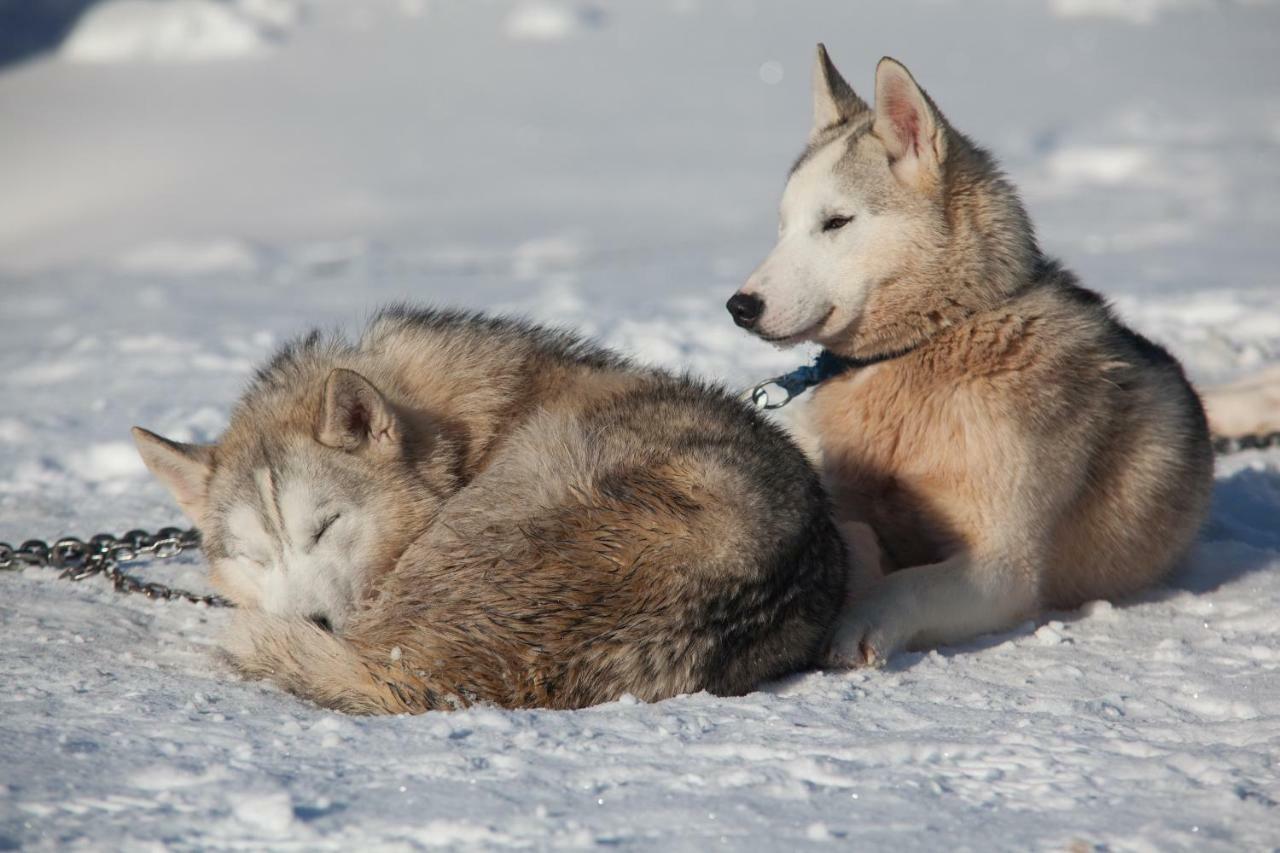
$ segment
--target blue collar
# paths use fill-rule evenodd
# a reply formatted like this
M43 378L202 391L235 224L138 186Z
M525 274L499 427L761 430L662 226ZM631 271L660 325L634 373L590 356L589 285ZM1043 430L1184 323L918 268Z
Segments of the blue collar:
M802 366L788 373L762 381L751 388L749 398L760 409L770 410L783 407L810 388L849 371L867 367L903 356L915 349L914 345L904 349L863 358L843 357L823 348L811 364ZM768 392L769 386L778 386L786 395L776 402L772 401Z

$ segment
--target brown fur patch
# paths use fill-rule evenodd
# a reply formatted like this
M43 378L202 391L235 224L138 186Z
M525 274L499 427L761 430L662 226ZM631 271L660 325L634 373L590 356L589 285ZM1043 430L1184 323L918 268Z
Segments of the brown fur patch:
M1026 617L1041 607L1074 607L1088 600L1128 595L1161 579L1192 541L1206 512L1212 483L1212 458L1202 405L1176 362L1161 348L1123 327L1099 296L1078 286L1074 277L1040 253L1026 212L989 155L952 127L902 67L886 59L877 74L876 122L872 133L854 136L831 178L851 197L872 198L894 215L897 229L865 266L883 275L845 329L822 333L820 343L838 354L862 358L904 350L907 355L827 381L814 395L812 413L824 474L840 523L867 553L867 525L877 534L890 574L846 611L836 642L836 661L880 659L902 645L962 640ZM892 135L889 146L928 139L920 121L936 125L935 146L911 149L921 164L909 180L896 173L880 137Z
M732 695L814 662L829 638L847 579L847 557L814 470L781 431L720 390L635 367L565 336L488 318L400 310L376 319L358 346L312 338L276 357L241 401L219 446L209 482L210 512L202 521L215 583L247 609L230 632L229 653L240 671L351 714L417 712L483 702L509 707L576 708L631 694L648 701L699 690ZM236 533L230 511L251 496L257 471L349 482L376 527L375 547L351 557L368 568L361 603L337 637L301 618L263 615L246 567L223 573ZM314 440L328 375L341 367L368 379L395 412L400 452L374 451L344 433L340 448ZM356 378L346 383L372 401Z

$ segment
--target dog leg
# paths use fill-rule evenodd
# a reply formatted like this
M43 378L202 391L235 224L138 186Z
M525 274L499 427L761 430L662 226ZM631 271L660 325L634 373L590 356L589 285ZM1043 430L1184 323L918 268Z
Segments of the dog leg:
M829 667L882 666L891 655L915 643L937 644L964 641L980 634L1007 627L1037 611L1038 593L1034 572L1026 570L1026 561L1005 559L979 559L963 553L939 563L905 569L892 574L862 599L853 601L842 615L827 657Z
M848 602L854 602L867 596L885 578L884 556L877 536L872 527L865 522L845 521L837 524L846 545L850 562L850 570L848 588Z
M384 653L365 648L345 637L331 634L305 619L275 616L247 609L237 614L224 641L224 653L231 664L246 678L271 680L282 688L324 707L352 714L394 714L456 709L467 703L456 696L450 682L416 672Z

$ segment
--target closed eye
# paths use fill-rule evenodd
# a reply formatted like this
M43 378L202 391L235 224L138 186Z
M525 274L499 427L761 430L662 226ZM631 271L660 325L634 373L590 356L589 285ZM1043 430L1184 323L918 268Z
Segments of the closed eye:
M340 517L342 513L334 513L321 521L312 536L312 545L317 544L324 535L330 528Z
M851 222L853 218L852 216L830 216L822 224L822 230L824 233L839 230Z

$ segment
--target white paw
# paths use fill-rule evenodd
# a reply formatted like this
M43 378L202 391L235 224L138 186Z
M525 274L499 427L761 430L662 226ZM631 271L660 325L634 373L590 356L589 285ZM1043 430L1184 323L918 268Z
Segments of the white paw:
M825 664L832 668L882 667L892 655L901 650L905 644L905 640L895 628L895 623L890 612L869 602L850 603L842 616L825 658Z

